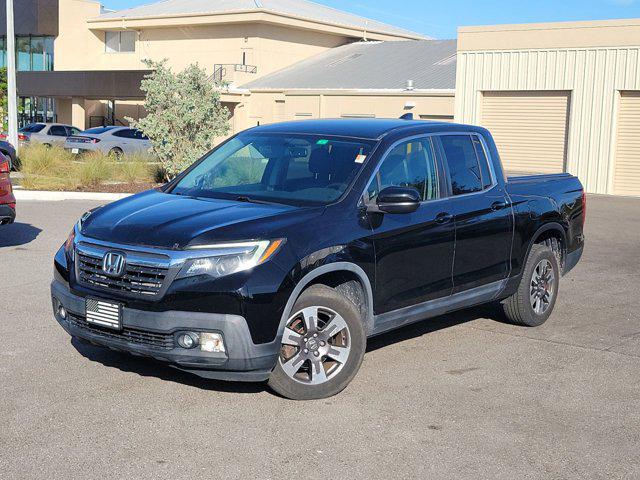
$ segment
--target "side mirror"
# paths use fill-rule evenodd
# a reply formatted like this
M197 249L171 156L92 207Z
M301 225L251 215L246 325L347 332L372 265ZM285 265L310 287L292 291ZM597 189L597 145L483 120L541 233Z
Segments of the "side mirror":
M403 214L415 212L419 208L421 200L420 194L415 188L409 187L387 187L378 194L377 201L377 208L381 213L398 214Z

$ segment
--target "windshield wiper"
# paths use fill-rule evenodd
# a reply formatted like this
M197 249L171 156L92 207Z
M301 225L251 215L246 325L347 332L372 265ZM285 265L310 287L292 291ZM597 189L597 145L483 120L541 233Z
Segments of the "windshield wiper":
M260 204L271 205L274 203L272 202L255 199L245 195L241 195L236 197L235 200L239 202L250 203Z

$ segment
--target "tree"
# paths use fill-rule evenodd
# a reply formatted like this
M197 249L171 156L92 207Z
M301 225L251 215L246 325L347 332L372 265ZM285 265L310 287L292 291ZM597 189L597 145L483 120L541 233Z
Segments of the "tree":
M230 127L228 122L230 115L228 109L221 104L219 92L213 82L207 77L206 72L197 65L191 65L175 75L166 65L166 60L159 62L145 60L145 64L154 71L147 75L140 85L146 97L145 106L148 116L139 120L128 119L133 127L142 130L152 142L152 152L162 163L167 180L173 177L196 160L213 147L216 140L229 133Z

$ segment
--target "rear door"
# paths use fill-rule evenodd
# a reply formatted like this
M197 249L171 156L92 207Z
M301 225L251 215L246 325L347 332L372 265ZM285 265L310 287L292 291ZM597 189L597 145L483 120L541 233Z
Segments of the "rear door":
M407 214L371 214L376 261L375 303L374 308L377 313L384 313L438 298L450 296L452 288L451 272L454 249L454 224L451 217L447 216L447 200L441 200L445 187L442 172L430 137L420 137L398 143L387 152L367 190L368 202L374 202L379 192L388 186L407 186L415 188L420 192L422 200L420 207L415 212Z
M485 142L478 134L471 134L448 134L435 137L443 156L449 185L449 193L448 208L455 218L455 253L453 265L453 294L505 279L509 275L513 222L508 196L492 169Z
M119 148L125 153L131 153L131 150L136 148L130 144L135 143L133 139L133 130L128 128L124 128L116 131L111 135L113 141L113 145L110 145L110 148Z
M66 140L67 134L67 130L65 126L59 125L53 125L49 127L47 135L47 139L48 143L57 144L63 144Z

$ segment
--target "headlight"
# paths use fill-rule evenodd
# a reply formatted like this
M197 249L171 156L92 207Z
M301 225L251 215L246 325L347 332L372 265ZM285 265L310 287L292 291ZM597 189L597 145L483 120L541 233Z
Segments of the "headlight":
M206 275L217 278L250 269L267 261L276 253L284 242L284 238L275 240L210 245L192 248L192 250L210 250L214 254L204 257L187 260L176 278L184 278L202 275Z

